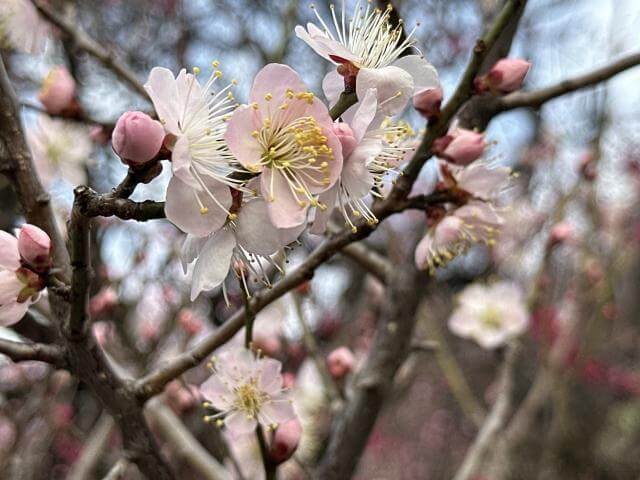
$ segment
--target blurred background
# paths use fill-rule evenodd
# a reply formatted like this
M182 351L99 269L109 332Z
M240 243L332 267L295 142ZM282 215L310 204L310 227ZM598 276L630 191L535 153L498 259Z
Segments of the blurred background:
M499 116L488 125L488 161L512 167L518 174L501 205L508 222L494 247L476 247L438 272L432 283L414 286L423 296L412 353L397 375L393 392L371 436L355 479L452 479L494 399L501 351L488 351L450 334L446 326L458 292L471 283L509 278L526 291L532 325L522 341L524 353L517 366L515 403L520 406L499 442L509 442L508 454L496 445L479 478L501 478L526 479L638 479L640 473L640 74L639 68L622 73L605 84L556 99L535 110L520 109ZM319 96L323 76L332 67L293 35L294 26L315 19L307 1L181 0L50 1L51 6L133 69L142 83L153 66L209 70L212 60L219 60L225 80L238 79L237 99L245 101L255 73L268 62L289 63ZM141 374L211 332L243 304L242 291L231 281L228 306L218 291L189 303L189 279L184 276L177 256L183 235L167 221L139 223L104 218L94 230L92 310L96 339L108 353ZM40 176L51 194L62 227L69 215L73 186L85 182L102 193L116 185L127 173L108 141L111 126L124 110L151 111L151 104L55 31L42 55L25 55L6 45L0 52L23 105L24 123ZM282 360L305 430L297 455L281 468L281 478L306 478L305 472L323 454L336 387L325 385L323 358L337 347L346 346L355 354L355 371L371 344L385 289L373 276L347 258L339 255L319 269L312 280L259 314L254 336L265 353ZM66 373L36 362L13 363L4 358L0 367L0 478L51 479L101 478L119 457L119 436L97 400ZM639 47L640 3L634 0L529 0L509 55L528 59L533 64L524 89L534 90L589 71ZM475 42L503 3L497 0L394 0L392 4L409 29L416 25L417 47L439 71L446 98L454 89ZM185 478L209 478L193 466L175 434L177 421L221 463L242 470L240 478L253 479L262 476L256 445L231 442L204 421L196 388L208 374L201 366L169 385L151 421L167 456ZM36 97L46 74L57 65L66 65L78 84L82 119L72 120L46 117ZM366 243L392 260L412 247L427 229L425 215L414 211L397 215L385 222ZM12 330L3 329L2 335L46 341L53 334L44 300ZM7 231L23 223L11 186L0 176L0 227ZM297 265L321 240L306 234L288 253L288 266ZM138 189L133 198L163 200L168 171L160 179ZM431 161L415 187L424 193L434 186L435 171ZM418 134L425 122L409 108L405 118ZM315 7L328 19L328 4L319 0ZM337 390L348 388L349 374L337 381Z

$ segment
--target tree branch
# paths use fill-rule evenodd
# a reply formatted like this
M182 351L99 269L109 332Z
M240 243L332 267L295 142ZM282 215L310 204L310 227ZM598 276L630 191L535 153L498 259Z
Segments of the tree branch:
M20 342L3 339L0 339L0 353L8 356L14 361L24 361L31 360L40 361L52 364L59 368L66 368L66 363L63 350L57 346L49 345L27 341L28 342Z
M149 101L148 95L142 84L138 80L135 73L131 69L116 58L113 53L108 51L84 32L76 28L74 24L55 12L54 9L45 2L41 0L32 0L32 1L41 14L49 21L61 30L71 41L74 46L86 52L95 58L118 77L126 83L135 91Z
M143 202L136 202L123 198L119 198L111 194L99 194L87 187L81 187L76 189L76 201L81 212L88 217L98 217L96 216L108 217L115 216L124 220L131 220L144 221L165 218L164 202L157 202L148 200Z

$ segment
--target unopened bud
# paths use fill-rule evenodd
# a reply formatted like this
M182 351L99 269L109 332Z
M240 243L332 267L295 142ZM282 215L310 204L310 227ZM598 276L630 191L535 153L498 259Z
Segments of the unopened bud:
M165 137L164 129L161 123L153 119L143 112L135 111L124 112L118 120L112 135L112 145L115 152L125 163L135 166L139 166L154 159L160 151Z
M521 88L523 82L532 64L524 59L505 58L497 61L486 75L476 78L474 82L474 86L479 93L491 92L498 94L504 94L512 92Z
M276 464L281 464L290 458L296 450L300 441L302 434L302 428L300 422L296 419L292 419L278 426L274 434L269 447L269 459Z
M18 247L21 258L30 268L39 273L47 272L50 267L51 263L51 241L48 235L42 229L30 224L25 224L20 230L18 237Z
M443 92L442 87L438 86L419 90L413 97L413 106L425 119L432 120L438 118L440 114L440 110L443 98Z
M330 353L327 358L327 365L329 372L334 379L340 379L344 377L354 369L355 359L351 350L346 347L339 347Z
M434 154L451 162L458 165L465 166L481 157L487 144L483 134L468 129L457 128L452 132L435 140L433 144L432 150Z

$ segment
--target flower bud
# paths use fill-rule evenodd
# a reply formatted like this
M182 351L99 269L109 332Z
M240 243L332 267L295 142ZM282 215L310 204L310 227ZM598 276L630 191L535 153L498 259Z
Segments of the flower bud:
M549 240L549 245L552 246L567 242L568 241L573 239L574 235L574 228L570 223L566 222L559 222L554 225L551 229Z
M39 273L45 272L49 269L51 262L51 242L49 237L42 229L30 224L25 224L20 230L18 237L18 247L20 255L23 261Z
M346 158L351 154L357 145L357 141L355 137L354 133L350 126L346 123L342 122L336 122L333 126L333 131L340 141L341 142L343 157Z
M269 457L272 462L276 464L281 464L290 458L296 450L302 435L302 428L300 422L296 419L292 419L278 426L271 441L269 448Z
M129 111L120 116L115 126L112 136L112 144L114 152L126 163L133 166L140 165L150 161L158 154L162 146L165 135L164 129L159 121L154 120L145 113L137 111Z
M458 165L465 166L478 159L483 153L486 146L484 135L467 129L457 128L451 133L439 138L434 141L432 150L434 154L451 162Z
M118 295L114 288L109 286L102 289L89 300L89 312L92 317L96 318L100 316L111 312L118 304Z
M419 90L413 97L413 106L423 117L429 120L435 119L439 117L441 105L443 97L443 92L442 87L438 86Z
M521 88L523 81L531 66L531 63L522 59L505 58L497 61L486 75L476 78L474 84L476 89L479 93L490 92L498 94L504 94L512 92Z
M59 115L74 109L77 107L75 102L76 88L76 83L74 79L67 69L61 65L52 69L45 78L38 96L39 101L43 104L47 112L53 115Z
M178 323L182 329L186 332L188 336L192 336L198 334L204 327L202 320L189 308L185 308L180 310L177 317Z
M344 377L354 369L355 359L351 350L346 347L339 347L330 353L327 358L327 365L329 372L334 379L340 379Z

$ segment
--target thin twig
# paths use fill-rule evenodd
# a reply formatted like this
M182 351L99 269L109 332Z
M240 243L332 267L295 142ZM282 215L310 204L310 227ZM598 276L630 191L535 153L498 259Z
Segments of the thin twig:
M66 361L64 356L64 352L60 347L27 341L28 342L20 342L4 339L0 339L0 353L9 357L14 361L29 361L34 360L49 363L61 368L66 367Z

